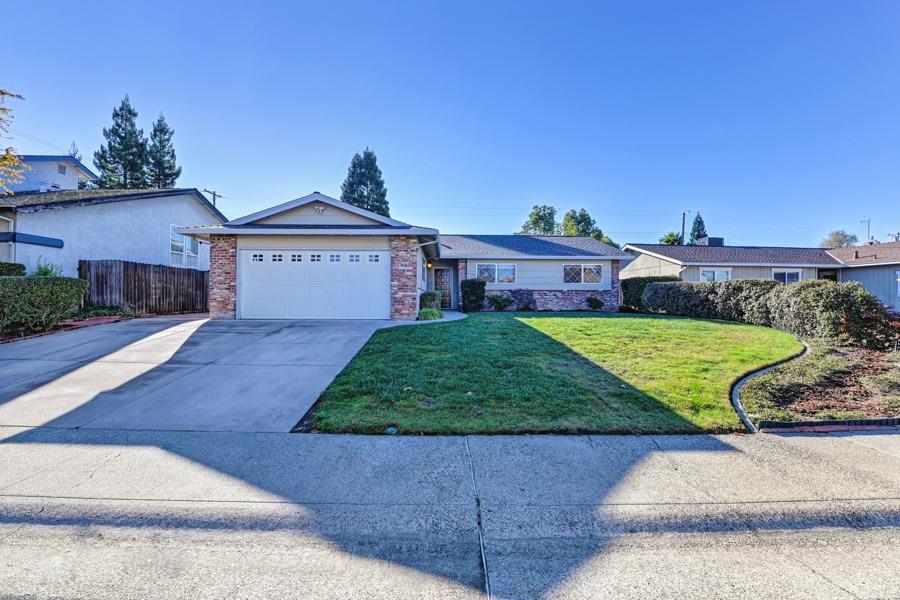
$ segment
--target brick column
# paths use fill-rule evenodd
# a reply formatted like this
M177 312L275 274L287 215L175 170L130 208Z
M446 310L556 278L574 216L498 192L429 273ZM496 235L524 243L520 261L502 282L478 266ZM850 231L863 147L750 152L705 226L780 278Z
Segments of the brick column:
M415 236L390 236L391 260L391 320L416 320L418 310L417 273L417 247L418 241Z
M211 319L236 319L237 248L237 238L233 235L210 235L210 242L209 307Z
M613 260L611 263L611 285L610 302L605 306L604 310L611 312L618 312L623 299L620 282L620 260Z
M462 281L467 279L467 259L459 259L457 266L457 282L458 302L457 309L462 311L463 309Z

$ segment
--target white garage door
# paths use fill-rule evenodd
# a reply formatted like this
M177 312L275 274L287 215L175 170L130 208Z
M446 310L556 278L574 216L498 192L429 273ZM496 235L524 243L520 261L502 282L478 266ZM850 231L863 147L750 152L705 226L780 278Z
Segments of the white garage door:
M388 319L390 315L390 253L386 251L360 250L320 250L287 249L283 250L239 250L238 283L239 318L256 319Z

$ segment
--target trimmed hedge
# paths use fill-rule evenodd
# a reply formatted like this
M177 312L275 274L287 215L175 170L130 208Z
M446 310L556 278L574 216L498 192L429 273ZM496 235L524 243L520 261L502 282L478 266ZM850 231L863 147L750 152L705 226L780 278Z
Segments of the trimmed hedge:
M87 285L86 281L74 278L54 277L7 277L0 277L0 332L11 330L21 330L29 332L41 332L49 330L64 317L80 307Z
M419 310L418 317L418 321L438 320L443 319L444 313L440 309L432 308L423 308Z
M477 312L482 310L484 303L486 283L482 280L478 279L466 279L461 282L462 304L464 312Z
M0 262L0 276L24 276L26 273L26 268L24 264L16 263Z
M604 305L603 300L597 297L593 296L586 297L586 304L590 310L595 311L599 311L603 309Z
M675 276L647 276L622 279L620 281L622 292L622 308L639 312L645 310L642 301L642 296L645 289L650 283L665 282L676 282L681 280Z
M441 309L441 299L442 295L440 291L435 290L433 291L426 291L421 293L419 299L419 309Z
M877 298L867 291L857 282L839 283L821 280L803 281L787 285L767 280L738 280L719 282L684 282L652 283L647 286L642 297L643 306L650 312L697 318L708 318L742 322L772 327L793 333L802 338L824 338L837 339L859 345L882 346L894 337L887 311Z
M487 300L490 306L496 311L500 312L505 311L516 304L516 301L512 298L506 295L495 293L487 295Z

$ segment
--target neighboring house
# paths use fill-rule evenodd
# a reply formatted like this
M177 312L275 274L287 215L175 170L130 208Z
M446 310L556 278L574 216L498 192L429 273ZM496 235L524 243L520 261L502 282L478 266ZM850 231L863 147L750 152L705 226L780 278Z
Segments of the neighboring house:
M206 223L224 223L227 219L196 189L147 189L143 190L70 190L54 192L18 193L0 197L0 261L24 263L30 273L41 261L59 265L66 276L77 276L78 260L116 259L206 270L209 264L209 248L194 238L184 236L176 231L187 225Z
M621 271L621 278L667 275L678 277L686 281L716 281L734 279L773 279L785 283L814 279L824 279L836 281L858 281L893 311L900 310L900 243L875 244L846 249L734 246L725 246L721 238L708 238L711 242L693 245L628 244L623 249L636 257Z
M496 235L463 235L441 236L436 229L418 227L367 211L316 192L309 195L223 224L180 229L180 233L206 240L211 243L210 310L214 319L416 319L420 292L433 289L441 290L445 309L459 308L461 280L478 277L487 280L488 293L503 292L532 303L535 309L584 309L587 296L602 297L608 310L618 310L620 261L630 260L632 256L590 238Z
M58 191L79 189L79 182L88 182L96 180L97 176L80 161L71 156L65 155L23 155L19 157L28 168L23 174L23 181L8 186L12 193Z

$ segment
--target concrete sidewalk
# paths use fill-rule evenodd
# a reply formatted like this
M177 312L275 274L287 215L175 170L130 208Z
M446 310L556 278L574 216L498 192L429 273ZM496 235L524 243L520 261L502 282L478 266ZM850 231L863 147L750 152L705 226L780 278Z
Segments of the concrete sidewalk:
M884 598L900 596L900 436L877 432L849 435L375 437L283 434L203 433L0 428L0 587L5 594L99 598L160 597L472 598L490 596L498 598Z

